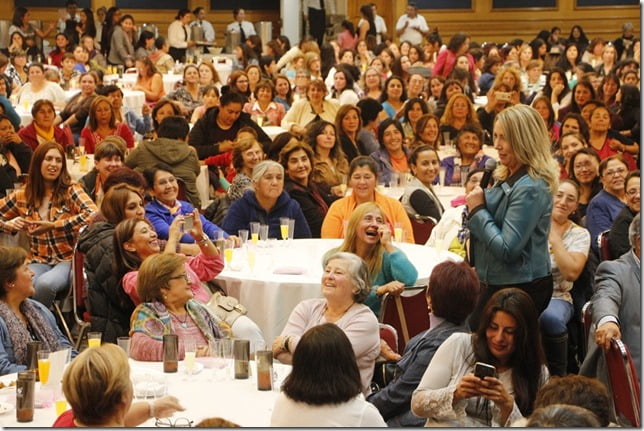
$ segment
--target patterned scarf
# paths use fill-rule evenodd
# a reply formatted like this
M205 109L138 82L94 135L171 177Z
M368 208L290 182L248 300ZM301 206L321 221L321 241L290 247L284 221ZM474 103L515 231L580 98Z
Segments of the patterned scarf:
M136 332L140 332L153 339L159 341L163 341L163 335L172 334L171 320L171 316L164 304L160 302L149 302L139 304L132 314L131 321L131 335ZM191 298L185 305L186 310L204 336L209 342L215 339L223 337L222 331L216 319L204 305Z
M13 347L15 360L16 364L26 365L27 355L27 343L33 340L28 329L4 301L0 301L0 316L4 321L8 329L10 339ZM59 350L60 346L56 336L50 325L45 321L44 317L30 299L26 299L20 305L20 309L27 319L37 339L43 343L43 349L53 352Z

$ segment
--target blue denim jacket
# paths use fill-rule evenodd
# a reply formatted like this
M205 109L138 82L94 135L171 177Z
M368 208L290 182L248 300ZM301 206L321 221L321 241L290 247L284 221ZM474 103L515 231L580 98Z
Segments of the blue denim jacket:
M516 283L526 283L548 275L551 271L548 244L553 199L546 182L541 179L532 179L523 167L515 175L485 191L485 206L473 210L468 223L471 235L470 250L471 258L481 281L494 285L504 285Z

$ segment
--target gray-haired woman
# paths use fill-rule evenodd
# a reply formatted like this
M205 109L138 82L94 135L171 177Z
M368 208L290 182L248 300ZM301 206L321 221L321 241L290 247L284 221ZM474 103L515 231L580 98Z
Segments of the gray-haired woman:
M280 217L287 217L295 220L294 231L294 238L310 238L311 234L308 224L298 203L289 196L284 190L284 168L277 162L270 160L266 160L259 163L253 168L252 179L254 189L246 191L242 197L237 200L231 205L221 226L223 230L233 235L237 234L239 229L249 229L251 221L269 225L269 237L280 238Z
M299 303L292 312L282 333L274 340L272 349L275 357L284 363L291 363L292 356L302 335L310 328L326 323L333 323L343 330L352 344L361 378L363 394L371 393L369 386L373 373L375 361L380 352L379 326L376 316L363 302L372 288L366 264L355 254L344 252L329 255L324 261L324 269L321 282L321 290L324 298L307 299Z

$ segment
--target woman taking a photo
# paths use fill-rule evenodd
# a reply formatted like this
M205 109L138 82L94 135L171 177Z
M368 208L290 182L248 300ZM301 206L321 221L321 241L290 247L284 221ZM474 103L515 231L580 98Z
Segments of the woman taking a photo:
M311 180L317 185L328 203L336 198L344 196L341 184L344 184L344 179L349 169L349 164L339 142L336 137L336 129L333 123L322 120L311 123L308 127L306 135L304 140L312 149L314 153L313 160L313 168Z
M321 282L322 298L307 299L299 303L292 312L281 334L273 341L272 348L274 357L283 363L293 364L295 352L305 332L311 328L327 323L333 323L345 333L352 346L360 376L360 389L363 394L370 394L369 386L373 375L375 361L380 350L380 343L377 318L363 302L371 290L371 285L367 265L357 256L351 253L339 252L325 257L323 265L324 269Z
M536 311L529 295L517 288L507 288L496 292L487 302L475 333L454 333L438 348L412 397L411 408L414 415L428 418L425 426L454 426L461 427L506 426L531 413L538 389L547 381L548 375L541 343ZM485 377L477 377L475 362L482 362L494 367L493 374Z
M525 105L518 105L498 113L494 128L494 146L498 153L500 165L495 172L496 185L484 192L481 187L477 187L466 196L470 234L470 257L484 286L477 306L470 319L470 327L477 328L479 315L488 299L497 291L510 284L526 290L534 300L538 315L545 309L552 295L552 278L548 253L547 236L549 229L553 195L558 180L559 170L550 153L550 144L544 122L535 110Z
M395 295L400 295L406 286L413 286L416 281L418 274L416 269L403 252L392 244L392 230L383 211L376 203L367 202L357 206L349 218L347 224L347 230L344 236L344 240L340 246L327 252L330 255L339 252L345 252L352 253L362 258L368 267L370 280L372 287L364 301L367 306L378 316L380 311L382 297L386 292Z
M444 209L432 186L438 175L440 166L440 159L436 150L427 145L420 145L413 150L409 156L409 163L413 177L406 187L401 202L410 218L414 218L416 215L433 217L434 223L438 223L442 216Z
M34 278L35 292L33 297L47 307L51 306L57 294L69 288L71 261L80 228L88 223L91 217L98 209L79 184L72 181L66 167L66 156L62 147L55 142L46 142L37 147L33 155L26 185L0 200L0 226L5 233L26 232L30 240L30 262L29 267L35 274Z
M91 104L89 110L89 118L88 125L82 129L80 139L84 146L86 153L93 154L97 145L108 136L113 135L119 136L126 142L127 148L134 148L134 139L132 133L126 123L116 123L114 109L110 100L104 96L95 96Z
M376 409L363 398L360 372L356 362L356 355L350 340L343 330L333 323L323 323L306 330L299 341L297 351L293 353L292 359L293 369L286 379L274 404L270 425L276 427L284 427L288 426L301 427L337 426L342 427L384 427L385 423ZM330 381L337 383L329 386Z
M481 128L474 124L465 124L456 137L456 143L458 154L457 156L448 156L441 161L440 165L445 168L445 185L461 185L461 181L466 177L469 170L484 168L486 161L491 158L484 154L482 149L483 141L483 133Z
M195 342L197 357L207 356L209 351L209 343L225 335L218 320L205 305L196 300L190 285L193 279L188 274L184 256L171 253L161 253L157 252L143 261L137 275L137 294L142 301L133 312L131 320L131 333L130 358L142 361L161 361L163 357L163 334L177 334L179 341L178 346L179 360L184 359L186 338L191 337ZM116 239L122 224L136 224L138 228L133 234L154 246L153 231L145 221L128 220L118 225L115 234ZM216 250L215 246L208 240L209 244L202 247ZM195 227L199 223L195 219Z
M405 242L414 243L414 238L411 223L403 207L399 201L380 193L376 189L379 179L378 165L374 159L368 156L359 156L352 161L349 167L347 186L352 188L351 194L337 200L331 205L323 223L321 233L321 238L344 238L344 222L350 218L357 205L367 202L375 202L381 209L385 216L386 224L393 228L398 221L403 229Z
M77 354L68 339L63 335L58 327L54 316L42 303L29 298L36 293L33 283L34 273L31 269L27 253L24 249L16 247L0 247L0 348L2 359L0 363L0 375L15 373L27 369L27 345L29 341L38 341L42 342L42 348L51 352L70 347L73 357Z
M285 190L289 193L290 197L298 202L307 221L313 238L320 238L320 233L322 222L328 210L328 204L324 199L318 188L317 184L311 181L313 153L312 149L305 143L297 141L290 141L280 152L280 164L284 167L286 175L285 184Z

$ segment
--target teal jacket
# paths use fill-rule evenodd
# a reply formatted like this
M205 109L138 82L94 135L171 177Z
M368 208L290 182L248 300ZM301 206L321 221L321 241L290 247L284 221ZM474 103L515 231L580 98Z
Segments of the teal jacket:
M414 286L418 277L418 271L412 263L401 250L397 249L392 253L384 252L381 270L372 281L373 288L364 302L378 317L381 306L381 298L376 295L376 291L377 287L393 281L399 281L405 284L405 286Z
M493 188L485 190L485 204L474 209L470 215L468 224L470 232L470 254L472 263L481 281L493 285L506 285L516 283L526 283L546 276L551 273L548 240L553 199L546 182L541 179L534 179L528 175L526 169L522 168L507 180L496 184Z

